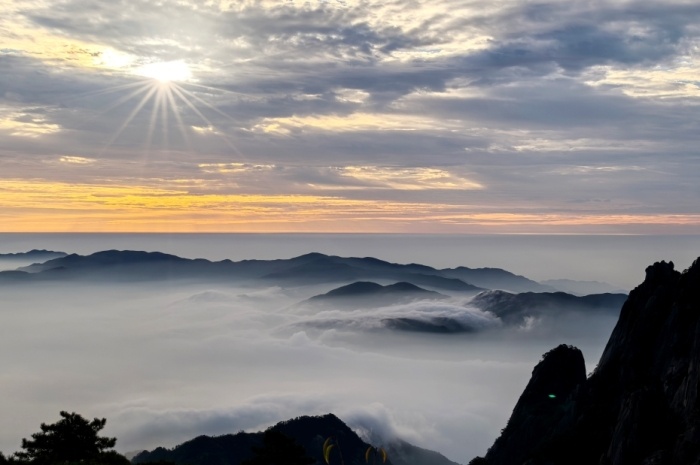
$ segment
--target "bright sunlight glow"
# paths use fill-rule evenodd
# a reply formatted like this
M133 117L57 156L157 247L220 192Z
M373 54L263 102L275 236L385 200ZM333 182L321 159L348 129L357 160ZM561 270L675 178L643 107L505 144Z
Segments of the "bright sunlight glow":
M139 79L99 91L96 94L118 94L114 102L106 111L133 101L133 107L121 125L103 147L102 152L112 145L143 110L150 108L150 117L146 126L146 145L150 148L159 126L161 130L160 140L166 147L170 138L168 119L173 116L185 144L191 149L190 134L203 134L194 129L192 124L185 124L180 111L187 107L203 121L197 127L213 128L209 132L221 136L225 142L235 153L241 154L235 145L224 135L216 129L214 124L196 105L201 105L229 119L230 117L185 87L220 90L197 84L193 81L191 68L182 60L151 63L129 70L130 74L137 75L149 79Z
M168 83L172 81L184 81L190 79L192 75L190 68L183 60L176 61L153 63L141 66L134 72L138 75L151 78L159 81L162 83Z
M135 58L134 56L109 48L101 51L93 60L95 64L105 66L109 68L118 69L124 68L130 65L134 62Z

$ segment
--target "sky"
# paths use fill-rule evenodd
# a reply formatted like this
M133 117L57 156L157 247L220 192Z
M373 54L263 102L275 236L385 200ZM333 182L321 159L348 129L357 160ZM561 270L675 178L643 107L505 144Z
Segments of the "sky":
M277 232L696 234L700 225L700 130L700 5L695 1L528 1L518 0L342 1L0 0L0 218L3 232Z

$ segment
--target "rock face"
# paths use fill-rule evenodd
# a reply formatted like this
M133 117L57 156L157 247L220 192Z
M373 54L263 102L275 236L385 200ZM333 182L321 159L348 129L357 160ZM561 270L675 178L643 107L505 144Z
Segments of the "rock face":
M583 358L579 350L569 346L560 346L547 353L534 370L532 378L518 402L506 427L484 458L475 459L474 463L497 465L623 465L631 464L654 465L700 465L700 258L684 273L675 272L673 263L659 262L647 268L645 281L630 293L596 370L587 380Z
M522 463L535 452L547 447L556 438L557 432L571 425L563 424L570 420L564 413L571 408L571 393L586 380L585 364L581 351L574 347L561 345L546 354L541 362L534 368L532 377L516 405L508 424L487 455L489 463L500 464L510 463L517 464Z

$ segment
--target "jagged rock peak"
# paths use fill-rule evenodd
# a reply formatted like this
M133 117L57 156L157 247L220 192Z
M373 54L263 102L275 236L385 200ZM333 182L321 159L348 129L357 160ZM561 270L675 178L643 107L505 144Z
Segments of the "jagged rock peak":
M661 261L653 264L645 269L645 283L649 282L653 283L662 280L671 279L675 278L679 273L674 270L675 266L673 261L665 262L666 261Z
M657 262L647 268L644 282L632 291L625 303L596 370L588 379L581 380L581 375L565 371L579 362L565 363L567 351L572 360L579 357L563 345L548 353L535 369L531 380L517 404L507 426L484 458L478 458L471 462L495 465L700 465L700 258L684 273L676 271L672 262ZM557 402L547 403L541 398L554 380L565 385L563 400L555 391Z
M543 355L542 359L534 369L532 377L524 394L528 393L528 388L533 396L551 398L563 398L569 395L576 386L585 381L586 375L584 358L582 352L574 346L562 344Z
M546 353L533 370L531 379L518 401L508 424L486 456L489 464L519 464L535 451L551 442L566 421L565 414L572 406L571 396L586 379L586 372L583 354L578 348L563 344Z

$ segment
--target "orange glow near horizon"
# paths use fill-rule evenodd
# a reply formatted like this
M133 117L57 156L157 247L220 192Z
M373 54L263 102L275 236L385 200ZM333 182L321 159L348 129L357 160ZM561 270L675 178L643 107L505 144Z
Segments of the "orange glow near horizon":
M304 232L373 233L564 233L605 231L632 232L634 227L641 227L653 232L670 227L696 229L700 224L700 215L540 214L529 212L485 212L458 205L372 200L354 200L337 197L304 195L198 194L183 190L124 185L74 184L33 180L0 180L0 214L3 232Z

